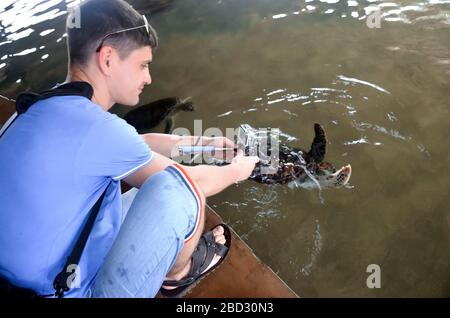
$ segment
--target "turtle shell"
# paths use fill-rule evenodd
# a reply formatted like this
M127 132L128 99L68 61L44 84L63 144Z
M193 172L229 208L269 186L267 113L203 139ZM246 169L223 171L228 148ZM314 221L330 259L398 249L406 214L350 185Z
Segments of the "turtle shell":
M261 162L257 163L250 177L251 180L261 183L272 184L283 184L298 179L305 175L304 167L306 166L309 170L309 163L310 159L305 151L295 148L291 148L285 145L281 145L279 151L279 161L276 173L266 174L261 173L264 166Z
M262 183L273 184L278 183L283 184L291 181L300 179L306 176L305 168L313 174L321 173L323 169L325 174L335 168L322 165L326 152L327 137L323 128L319 123L315 123L314 126L315 136L310 149L308 152L304 150L287 146L288 145L280 145L279 150L279 159L277 171L275 173L267 174L263 174L262 171L263 164L259 162L256 166L250 177L251 180ZM270 146L267 151L270 152Z

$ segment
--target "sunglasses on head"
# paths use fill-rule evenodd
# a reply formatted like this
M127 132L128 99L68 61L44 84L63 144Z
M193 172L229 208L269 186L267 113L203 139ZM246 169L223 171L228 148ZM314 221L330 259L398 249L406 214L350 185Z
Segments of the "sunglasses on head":
M125 32L142 28L145 28L150 39L153 39L152 30L145 15L142 15L143 19L145 24L141 26L134 27L125 29L110 33L103 37L96 51L97 52L99 52L103 45L105 40L109 37L113 35L119 34Z

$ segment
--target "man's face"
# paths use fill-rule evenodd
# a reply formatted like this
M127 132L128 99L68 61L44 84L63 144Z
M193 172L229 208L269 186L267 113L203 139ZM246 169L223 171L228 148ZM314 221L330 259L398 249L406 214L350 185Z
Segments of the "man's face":
M114 64L111 69L112 71L109 84L111 97L115 100L113 101L124 105L135 106L139 101L139 96L144 88L145 85L149 85L151 82L151 78L149 70L149 64L152 60L152 50L150 46L145 46L131 52L126 58L122 60L117 56L114 60Z

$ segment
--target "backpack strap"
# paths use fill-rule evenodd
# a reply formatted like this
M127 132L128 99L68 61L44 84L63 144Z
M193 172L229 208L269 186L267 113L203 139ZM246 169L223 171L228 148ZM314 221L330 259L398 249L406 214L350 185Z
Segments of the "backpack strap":
M62 271L56 276L54 281L53 286L55 290L55 296L59 298L63 297L65 292L69 291L71 283L75 280L76 276L76 269L78 265L80 259L96 219L105 195L109 185L108 185L98 200L92 208L89 213L89 217L75 245L75 246L67 260Z
M18 113L16 111L7 121L2 127L0 130L0 139L3 136L6 131L16 119L18 117Z

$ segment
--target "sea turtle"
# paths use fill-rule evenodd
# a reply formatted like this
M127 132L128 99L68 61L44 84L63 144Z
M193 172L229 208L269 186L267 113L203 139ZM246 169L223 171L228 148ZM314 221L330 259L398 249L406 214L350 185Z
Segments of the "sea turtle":
M191 98L187 98L183 100L177 97L171 97L158 100L134 109L125 114L123 118L127 123L131 125L140 133L148 131L154 128L159 124L164 121L165 123L164 133L168 134L172 131L174 124L174 116L180 111L195 111L192 102L187 101Z
M298 185L308 184L317 185L311 177L312 175L321 187L341 187L347 184L351 175L351 165L346 165L338 170L329 162L323 161L325 156L327 140L325 132L323 128L320 124L314 123L315 137L308 152L300 149L291 147L284 145L279 145L279 159L278 170L273 174L261 174L262 162L257 164L250 178L252 180L260 183L271 184L282 184L294 182Z

